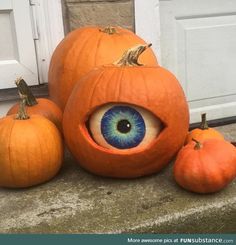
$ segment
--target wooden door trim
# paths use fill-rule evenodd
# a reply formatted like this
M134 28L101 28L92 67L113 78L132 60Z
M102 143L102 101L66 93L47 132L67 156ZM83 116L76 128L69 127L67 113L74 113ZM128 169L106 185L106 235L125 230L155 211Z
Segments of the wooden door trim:
M160 23L160 1L158 0L134 0L135 22L135 30L136 34L143 38L146 42L151 43L153 44L152 48L158 59L159 64L161 64L161 46L160 39L161 33L160 28L161 30Z
M34 11L33 10L34 17L34 21L36 21L37 30L39 38L35 40L36 49L38 64L39 76L39 80L40 84L48 82L48 70L50 62L51 57L54 50L58 44L64 37L64 30L62 8L62 4L60 0L31 0L31 4Z

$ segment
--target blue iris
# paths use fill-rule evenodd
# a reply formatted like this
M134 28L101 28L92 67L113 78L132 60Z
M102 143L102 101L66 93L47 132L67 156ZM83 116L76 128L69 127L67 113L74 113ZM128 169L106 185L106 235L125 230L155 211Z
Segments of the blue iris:
M103 136L107 143L118 149L126 149L135 147L141 143L145 135L146 131L145 123L140 113L135 109L128 106L115 106L110 109L106 111L102 118L101 123L101 131Z

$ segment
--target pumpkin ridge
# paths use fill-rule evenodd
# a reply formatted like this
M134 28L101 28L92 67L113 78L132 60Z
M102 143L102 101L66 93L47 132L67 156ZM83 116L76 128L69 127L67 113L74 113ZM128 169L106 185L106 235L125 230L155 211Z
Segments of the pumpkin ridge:
M201 165L199 169L201 170L203 174L202 174L204 177L204 181L201 182L203 183L200 183L201 188L203 192L207 192L206 191L205 187L210 185L211 187L211 182L210 184L208 180L209 178L209 174L205 167L205 161L206 157L211 160L206 162L208 162L208 165L212 159L210 156L208 156L207 152L203 150L205 153L204 157L203 158L202 154L198 154L199 161ZM200 148L199 150L201 150Z
M121 90L122 82L124 78L125 69L121 69L119 79L117 81L117 88L116 93L117 95L116 100L119 101L120 99Z
M185 165L185 162L181 161L183 162L178 162L178 169L183 169L184 169L183 173L183 177L185 180L186 183L187 178L186 178L188 174L187 173L187 168L185 168L181 167ZM189 157L189 155L193 154L192 153L192 148L189 147L189 151L187 152L185 156L187 160ZM178 158L175 160L177 161L179 157L182 157L181 152L183 151L180 151ZM176 168L174 165L174 171L175 173L175 168ZM179 170L178 171L179 174ZM178 177L178 174L177 175Z
M30 163L29 156L30 155L26 154L27 158L28 173L28 183L29 187L31 183L30 172L31 168L30 167ZM34 132L35 135L37 134L35 132L38 130L34 131L36 130L33 130L34 126L32 122L32 120L28 120L27 122L30 126L32 129L31 131ZM29 127L28 124L27 127ZM39 145L41 144L37 144ZM38 146L40 147L42 146Z
M95 50L94 59L94 67L98 66L97 65L96 62L97 64L97 58L98 54L102 41L102 40L104 36L102 35L100 35L97 41L96 52Z
M218 163L218 158L217 160L215 159L214 158L215 162L214 167L216 166L219 167L215 173L217 176L217 180L218 184L220 182L221 185L225 186L227 185L229 180L231 179L229 178L228 178L223 174L221 174L225 172L221 168L221 172L219 169L221 165L221 162ZM211 154L207 153L206 153L209 158L213 159L212 158ZM212 183L210 183L210 186L212 186ZM209 179L211 178L207 178L205 179Z
M146 91L145 96L146 100L146 104L149 104L149 100L148 95L149 94L148 91L148 81L146 79L146 77L145 77L143 72L140 72L139 75L140 77L140 73L143 78L144 83L143 83L145 87ZM163 123L161 119L159 118L161 121Z
M10 170L12 178L12 183L13 181L14 185L16 185L16 181L13 171L12 163L11 158L11 149L10 151L11 147L11 138L13 134L12 134L14 126L15 126L16 121L13 119L12 118L13 124L12 122L12 126L10 130L9 138L8 147L7 146L8 151Z
M85 48L88 43L88 40L90 40L93 34L93 32L91 32L90 35L86 36L86 39L85 37L83 41L82 39L82 46L81 46L76 42L73 43L66 55L66 57L63 63L64 68L65 67L68 67L68 63L69 64L70 76L70 87L72 86L75 74L72 77L72 71L77 67L80 60L81 59L78 59L72 63L73 65L72 67L71 64L71 57L73 57L73 53L78 49L79 46L80 50L78 52L78 56L80 56L80 54ZM64 84L61 84L63 90L63 88ZM60 74L63 75L63 74L64 73ZM60 80L62 80L61 78ZM63 103L64 105L64 102Z
M42 152L43 153L41 146L42 145L40 141L40 138L42 137L38 137L39 133L38 130L33 130L35 134L35 136L37 139L38 145L40 152L40 156L43 156ZM40 173L41 179L45 179L43 178L44 176L43 165L41 165L40 168ZM35 127L34 123L36 122L33 123L31 120L30 123L32 126L33 129ZM44 144L43 144L44 146L46 145ZM37 125L37 120L36 123Z
M79 45L78 44L77 42L74 42L70 48L66 55L67 57L68 58L66 59L64 63L68 63L68 60L67 59L69 59L71 60L71 55L76 51L74 50L78 49L78 45L80 49L80 51L78 53L80 54L81 51L83 51L83 48L84 50L88 42L88 40L90 40L92 35L94 34L92 32L91 35L87 36L86 37L85 39L80 42L82 42L82 46ZM79 62L79 59L76 60L78 61L74 63L74 66L72 70L76 67L78 62Z
M94 85L92 90L90 94L90 96L88 96L89 106L91 108L94 95L95 92L99 83L103 80L100 79L104 76L105 70L102 70L99 75L94 82L95 85Z

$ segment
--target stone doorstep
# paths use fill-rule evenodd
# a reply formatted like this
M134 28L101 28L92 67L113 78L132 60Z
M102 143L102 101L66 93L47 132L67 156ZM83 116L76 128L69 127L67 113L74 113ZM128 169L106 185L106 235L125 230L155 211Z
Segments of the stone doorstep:
M173 179L172 171L173 163L159 173L151 176L130 180L119 180L95 176L83 170L76 164L68 153L64 165L58 176L48 183L28 189L18 190L0 189L0 233L7 233L236 233L236 180L223 190L215 194L203 195L188 192L179 187ZM229 141L236 141L236 124L227 125L218 128Z

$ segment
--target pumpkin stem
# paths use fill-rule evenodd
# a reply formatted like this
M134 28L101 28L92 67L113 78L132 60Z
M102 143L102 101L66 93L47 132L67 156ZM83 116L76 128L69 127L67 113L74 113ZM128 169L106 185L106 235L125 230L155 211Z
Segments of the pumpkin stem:
M198 150L202 148L202 144L197 140L193 138L192 140L197 144L193 147L195 148L193 149Z
M22 94L19 91L19 93L21 99L19 107L19 110L16 116L16 119L19 120L24 120L29 119L29 117L26 111L26 106L27 96Z
M117 32L116 28L109 25L110 26L108 26L104 28L99 30L100 31L110 35L114 34L118 33Z
M150 42L150 44L140 45L138 45L125 51L122 56L118 61L114 62L114 66L115 65L122 67L120 66L142 66L142 64L138 63L138 59L141 54L148 48L153 45Z
M16 78L15 83L16 85L20 94L26 96L26 105L29 106L33 106L39 103L37 101L36 99L32 93L29 87L25 81L21 77L17 79Z
M209 128L206 118L206 113L202 113L204 114L201 114L201 120L200 129L205 130Z

